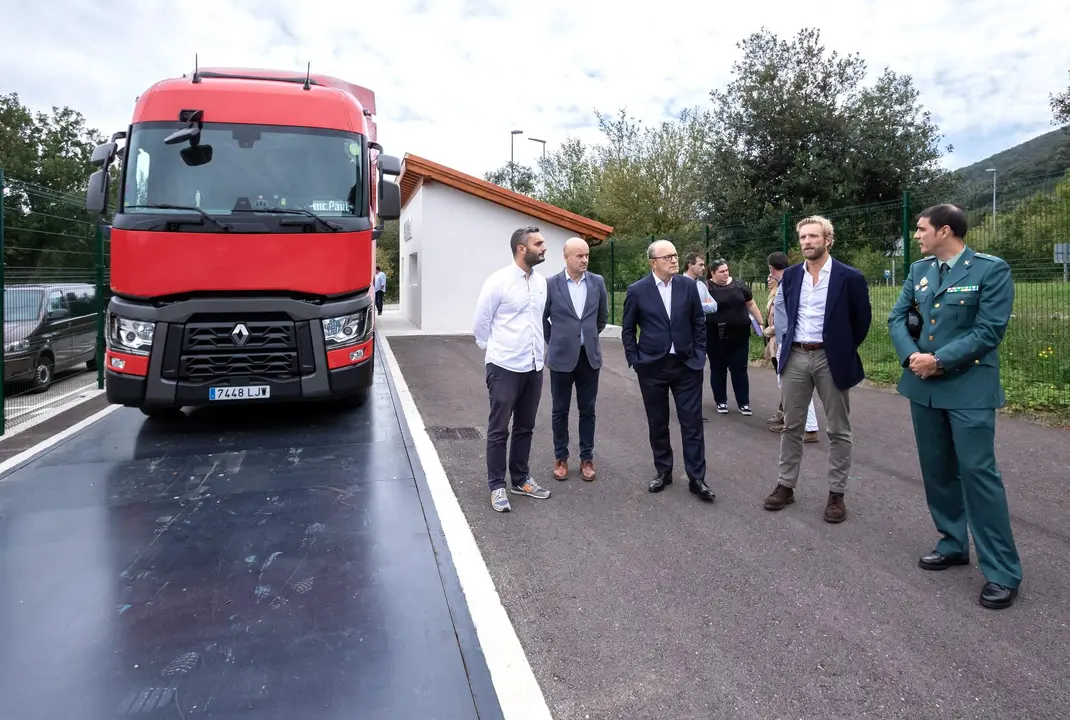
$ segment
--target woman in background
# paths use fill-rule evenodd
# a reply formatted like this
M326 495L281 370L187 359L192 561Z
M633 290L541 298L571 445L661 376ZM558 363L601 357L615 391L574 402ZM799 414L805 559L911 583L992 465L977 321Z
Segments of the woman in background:
M748 375L749 339L752 328L751 317L755 320L760 332L764 324L761 313L748 286L743 282L731 277L727 263L723 258L710 262L708 288L718 307L717 312L707 316L707 352L711 368L710 381L718 414L727 414L727 374L731 373L733 392L739 412L747 416L753 414L749 405L749 379Z

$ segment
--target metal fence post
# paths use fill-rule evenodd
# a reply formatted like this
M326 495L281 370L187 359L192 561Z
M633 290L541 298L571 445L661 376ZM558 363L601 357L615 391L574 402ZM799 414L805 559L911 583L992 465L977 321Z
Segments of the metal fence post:
M105 350L104 332L105 324L105 311L106 307L104 285L103 232L99 220L96 225L94 242L96 284L96 326L97 331L96 344L97 353L96 357L97 385L99 390L104 389L104 372Z
M6 293L2 291L6 287L4 277L5 258L4 241L4 193L5 185L3 168L0 168L0 317L4 316L5 312L4 305L4 297ZM0 436L4 436L6 428L6 414L4 408L6 400L4 394L4 384L2 380L5 376L4 353L0 353Z
M711 238L710 233L710 229L709 224L705 224L705 245L704 254L707 262L709 261L710 245Z
M615 241L611 239L609 244L610 256L610 281L609 285L610 305L610 314L611 322L615 324L615 307L616 285L615 246Z
M909 276L911 263L910 246L911 234L910 229L911 225L910 221L911 215L911 202L909 188L903 191L901 226L903 251L903 279Z
M789 251L790 239L790 212L785 212L782 217L782 252L787 255Z

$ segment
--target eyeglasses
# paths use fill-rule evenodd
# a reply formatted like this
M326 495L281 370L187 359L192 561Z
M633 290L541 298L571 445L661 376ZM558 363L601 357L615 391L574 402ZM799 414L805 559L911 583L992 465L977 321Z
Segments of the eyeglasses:
M667 255L659 256L654 256L650 259L660 260L662 259L669 260L674 260L678 259L679 255L675 253Z

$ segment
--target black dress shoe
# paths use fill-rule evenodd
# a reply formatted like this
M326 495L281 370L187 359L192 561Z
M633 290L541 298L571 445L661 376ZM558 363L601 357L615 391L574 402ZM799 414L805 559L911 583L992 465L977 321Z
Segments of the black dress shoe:
M1005 586L992 582L987 582L983 588L979 600L981 605L987 608L994 609L1004 609L1010 607L1013 603L1018 593L1018 589Z
M919 567L926 570L938 571L946 569L953 566L964 565L968 565L970 562L968 555L960 554L944 555L934 550L934 551L921 557L918 562Z
M713 502L715 497L714 492L707 486L705 482L701 480L689 479L689 490L705 502Z
M672 470L658 474L650 483L647 490L652 493L660 492L668 485L672 484Z

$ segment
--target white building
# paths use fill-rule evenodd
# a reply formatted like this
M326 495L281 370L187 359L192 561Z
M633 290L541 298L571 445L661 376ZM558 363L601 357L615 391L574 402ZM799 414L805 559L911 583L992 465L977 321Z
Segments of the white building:
M413 325L430 334L471 334L475 304L485 277L511 261L509 241L515 229L532 224L540 228L547 247L546 260L535 269L546 278L564 269L563 246L568 237L582 236L593 248L611 234L613 228L411 154L405 155L399 180L401 187L400 247L398 288L400 311Z

